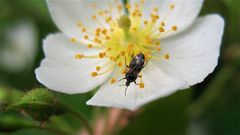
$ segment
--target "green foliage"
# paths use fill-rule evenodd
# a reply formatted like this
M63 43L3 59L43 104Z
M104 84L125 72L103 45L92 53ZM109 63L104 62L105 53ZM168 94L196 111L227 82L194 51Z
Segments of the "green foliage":
M0 131L3 132L11 132L19 130L23 128L26 128L33 127L38 124L37 123L33 121L26 119L19 115L15 113L10 113L6 112L4 113L0 113Z
M48 121L51 116L54 115L58 115L63 113L64 112L64 108L61 104L56 96L51 92L45 89L41 88L37 88L37 89L32 90L22 97L21 100L14 104L10 106L9 106L8 110L16 110L22 113L23 114L28 116L36 120L41 121Z

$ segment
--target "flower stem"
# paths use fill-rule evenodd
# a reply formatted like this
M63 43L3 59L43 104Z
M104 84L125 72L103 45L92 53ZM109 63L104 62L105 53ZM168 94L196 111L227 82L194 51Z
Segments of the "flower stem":
M93 135L93 131L92 128L86 118L79 113L65 105L62 106L64 106L66 111L71 114L77 117L82 123L88 131L90 135Z

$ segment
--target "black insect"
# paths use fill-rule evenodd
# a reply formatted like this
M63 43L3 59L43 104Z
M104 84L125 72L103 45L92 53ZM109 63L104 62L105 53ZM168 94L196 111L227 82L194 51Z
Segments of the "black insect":
M140 53L134 57L133 58L131 61L129 66L127 65L125 66L129 69L128 70L125 75L125 77L120 80L125 79L126 79L126 83L125 86L126 84L125 94L126 96L126 93L127 89L130 84L130 83L134 82L137 86L138 84L137 85L136 80L138 77L142 77L139 74L144 67L146 66L147 62L145 64L145 57L143 53Z

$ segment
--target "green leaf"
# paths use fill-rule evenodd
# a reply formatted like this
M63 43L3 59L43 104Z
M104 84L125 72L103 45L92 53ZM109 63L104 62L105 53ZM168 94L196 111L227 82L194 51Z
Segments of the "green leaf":
M32 90L22 97L20 101L8 107L8 110L18 111L25 115L30 117L36 120L41 121L48 121L51 116L54 115L59 115L63 113L64 113L64 108L55 95L51 92L45 89L41 88L36 88L38 89Z
M0 113L0 131L3 132L11 132L16 131L20 129L33 127L37 125L37 123L33 121L28 120L19 115L15 113L11 113L7 112L3 113L4 112Z

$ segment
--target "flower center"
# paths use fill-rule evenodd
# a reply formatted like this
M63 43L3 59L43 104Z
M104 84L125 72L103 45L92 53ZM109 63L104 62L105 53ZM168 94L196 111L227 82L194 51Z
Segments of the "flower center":
M101 27L97 28L93 31L88 31L86 27L82 23L78 23L82 33L84 33L83 38L84 40L89 41L88 48L99 48L103 50L102 52L93 56L86 56L83 54L76 54L75 57L76 59L89 58L108 58L110 62L103 65L96 66L96 71L94 71L90 74L94 77L104 74L112 70L116 65L119 69L115 77L110 80L111 85L116 82L116 76L127 73L125 65L129 65L134 56L142 52L145 56L146 60L155 59L161 59L162 58L166 60L170 59L170 54L165 54L162 56L158 55L161 50L160 41L160 37L170 32L177 31L177 26L173 25L170 29L166 29L166 25L165 22L170 13L172 12L175 7L173 4L169 5L168 13L161 19L158 13L158 8L153 8L151 14L147 17L150 19L143 17L142 8L144 1L139 2L141 3L135 3L133 6L129 4L125 5L125 7L129 14L124 16L122 12L123 6L119 3L118 7L119 15L118 19L113 19L113 16L111 16L111 5L109 10L100 10L97 15L93 15L92 18L95 22L100 24ZM108 69L102 72L102 69L105 65L110 63L112 66ZM104 18L104 22L109 27L103 26L100 18ZM75 38L71 38L71 42L80 42ZM141 80L139 87L144 88L144 84Z

